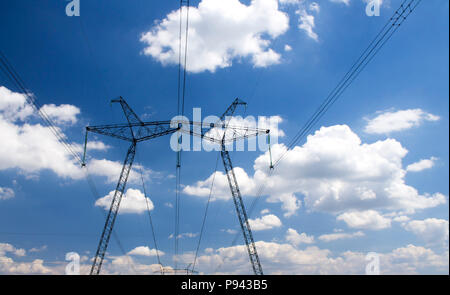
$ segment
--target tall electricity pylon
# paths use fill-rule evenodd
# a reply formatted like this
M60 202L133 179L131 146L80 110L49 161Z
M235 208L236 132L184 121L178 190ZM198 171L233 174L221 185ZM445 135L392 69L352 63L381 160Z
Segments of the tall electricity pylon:
M247 215L229 153L226 146L240 140L265 134L269 134L270 130L241 126L229 126L229 120L238 106L247 104L236 98L217 123L205 125L201 122L195 122L182 120L143 122L139 118L122 97L119 98L111 101L120 104L128 123L118 124L86 127L85 145L82 165L85 165L88 132L104 135L127 141L131 143L124 161L123 166L109 210L91 269L90 274L95 275L99 274L108 245L126 185L136 152L137 143L178 132L186 133L221 145L221 154L239 220L246 244L252 267L255 274L259 275L263 274ZM212 130L217 128L223 130L223 135L219 138L211 134ZM227 137L232 130L232 135ZM198 126L192 129L191 126ZM200 132L192 130L199 130L200 126Z
M191 132L191 134L221 145L221 155L235 207L248 252L251 264L255 275L263 275L263 271L257 251L247 214L241 194L236 176L234 172L229 152L227 149L228 144L238 140L257 136L265 134L269 137L270 130L266 129L239 127L233 127L228 125L238 105L242 105L246 106L245 102L237 98L231 104L220 118L221 126L223 129L223 134L221 138L217 138L212 136L208 136L208 131L211 131L213 127L204 130L199 134ZM231 129L233 132L231 138L227 138L227 134Z
M128 123L123 124L96 126L90 126L86 127L86 133L85 146L83 160L83 165L85 165L87 138L88 132L96 133L120 139L131 143L126 155L120 175L102 233L91 269L90 274L99 274L117 215L126 185L132 166L136 152L136 147L137 143L170 134L176 132L179 128L170 128L170 122L161 121L146 123L142 122L136 114L121 96L119 99L110 101L113 103L120 103Z

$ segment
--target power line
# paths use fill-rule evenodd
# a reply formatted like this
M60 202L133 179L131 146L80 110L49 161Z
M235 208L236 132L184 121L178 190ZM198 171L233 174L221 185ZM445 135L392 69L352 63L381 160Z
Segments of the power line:
M197 246L195 254L194 261L192 265L192 270L194 271L201 242L204 231L207 216L210 202L211 201L212 193L214 185L216 174L218 167L218 165L220 154L218 154L217 157L214 171L209 193L208 200L206 205L205 212L203 218L201 229Z
M161 262L160 258L159 251L157 244L155 232L152 219L151 212L149 205L148 199L147 198L146 187L144 181L142 166L139 166L141 180L144 194L144 197L146 205L147 213L149 220L149 221L151 228L152 236L155 247L158 264L162 265Z
M274 168L280 163L285 156L299 141L305 137L329 109L340 97L343 93L353 82L391 38L398 29L419 4L422 0L404 0L400 6L375 37L359 57L353 64L336 86L330 93L325 100L295 136L288 145L286 149L277 160L273 164ZM261 197L266 186L266 183L262 183L259 187L255 198L252 203L249 212L250 216L258 201ZM274 169L267 169L267 174L269 178L273 173ZM237 233L231 244L234 246L239 236Z
M189 0L180 0L180 20L179 43L179 55L178 78L178 97L177 114L183 116L185 107L186 82L187 72L187 47L188 43L189 21ZM181 136L178 141L178 145L179 151L177 152L176 175L175 215L175 228L174 232L175 254L175 268L177 268L178 259L179 243L179 233L180 211L180 198L181 176L181 151L180 144ZM181 79L182 52L182 38L183 4L186 4L186 16L185 39L184 56L183 75L183 79Z
M405 0L395 12L382 29L372 41L349 70L316 111L311 118L307 121L305 125L294 137L288 145L287 150L275 162L274 166L276 166L289 150L308 134L309 132L335 102L339 99L342 94L352 83L359 75L361 72L376 55L397 30L400 26L414 10L421 1L422 0L409 0L409 4L405 5L408 0Z
M66 137L45 112L37 100L35 95L30 92L22 79L2 51L0 49L0 67L2 71L10 81L25 97L28 104L31 105L52 132L59 142L66 150L81 166L82 160L80 156L76 151L72 144L67 141ZM98 191L86 166L84 172L94 200L95 201L101 197ZM126 253L118 237L117 233L113 230L113 235L123 255L127 256ZM105 213L102 211L104 216Z

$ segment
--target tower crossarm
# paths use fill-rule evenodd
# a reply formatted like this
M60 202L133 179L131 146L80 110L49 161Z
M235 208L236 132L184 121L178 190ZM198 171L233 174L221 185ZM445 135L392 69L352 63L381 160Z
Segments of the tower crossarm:
M96 126L90 126L86 127L87 131L116 138L127 141L132 142L140 142L159 137L170 134L176 132L179 128L174 128L170 127L170 121L157 121L153 122L139 123L106 125Z

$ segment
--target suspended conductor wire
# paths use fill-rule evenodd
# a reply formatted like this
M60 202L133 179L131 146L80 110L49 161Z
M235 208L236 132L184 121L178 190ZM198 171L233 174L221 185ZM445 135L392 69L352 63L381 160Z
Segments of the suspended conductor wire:
M156 253L158 264L162 266L161 260L160 259L159 250L157 245L156 236L152 219L151 212L149 205L149 204L146 191L146 187L144 181L142 165L139 165L140 175L145 200L147 213L148 216L151 229L153 241L155 246Z
M331 92L326 99L307 122L304 127L300 130L289 144L286 150L277 160L274 165L275 167L292 147L296 145L314 126L335 102L339 99L342 94L353 82L367 65L377 54L386 43L398 29L400 26L414 10L421 1L422 0L410 0L408 4L406 5L407 0L405 0L395 12L386 24L360 56L356 62L352 66L335 88ZM412 6L413 2L416 5Z
M203 235L205 227L208 212L209 206L211 199L217 170L218 169L218 165L220 154L218 154L217 157L214 171L209 193L208 200L206 205L205 212L203 218L198 242L192 267L192 271L195 271L195 268L199 250Z
M179 42L179 54L178 77L178 95L177 114L183 116L185 107L186 85L187 69L186 71L187 63L187 52L189 25L189 0L180 0L180 13ZM179 151L177 151L176 176L176 185L175 208L175 230L174 234L175 248L175 268L177 268L179 247L179 233L180 211L180 196L181 174L181 151L180 144L181 136L178 141L178 145ZM183 69L183 78L181 78L182 74L181 68L182 66L182 36L183 10L183 3L186 3L186 17L185 40L184 54Z
M398 29L419 4L422 0L404 0L398 9L394 13L380 31L347 72L341 80L324 101L312 116L306 123L304 127L297 133L288 145L286 149L277 160L273 164L274 169L279 164L284 157L300 140L304 138L329 109L339 98L342 94L353 82L391 38ZM265 183L262 183L259 188L256 196L251 205L249 212L249 216L250 216L262 194L265 188ZM273 169L269 169L267 173L269 177L273 174ZM239 236L237 234L233 240L232 245L235 244ZM217 269L221 267L220 264Z
M31 94L23 80L0 49L0 68L5 75L10 81L25 97L28 104L32 106L37 113L52 132L58 141L77 162L81 165L83 164L83 160L71 143L67 141L66 137L54 123L41 107L34 94ZM84 173L93 197L94 201L100 198L100 196L89 172L86 166L85 167ZM127 255L118 237L117 233L113 230L113 235L123 255ZM135 271L134 265L130 264L131 268ZM105 213L102 214L106 217Z

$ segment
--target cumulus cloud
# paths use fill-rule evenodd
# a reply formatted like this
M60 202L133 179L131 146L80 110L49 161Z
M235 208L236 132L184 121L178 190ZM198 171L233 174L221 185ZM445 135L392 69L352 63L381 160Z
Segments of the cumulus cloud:
M0 200L4 200L14 198L15 194L14 190L10 188L4 187L0 187Z
M254 231L258 231L272 229L278 227L280 227L282 224L280 220L276 215L272 214L267 214L269 215L265 215L260 218L253 219L249 219L250 228Z
M305 249L296 249L293 245L271 242L257 241L256 245L261 262L264 267L264 272L268 274L364 274L367 263L365 259L367 253L347 251L342 253L334 254L329 249L323 249L313 246L309 246ZM433 268L437 273L448 274L448 252L437 253L427 248L409 245L384 253L379 253L381 264L380 269L382 274L404 274L427 273L427 269ZM248 253L245 245L238 246L226 247L215 249L210 249L201 254L198 258L198 269L201 273L210 274L251 274L251 267L248 261ZM182 262L188 263L192 262L192 254L180 256Z
M279 0L280 4L285 5L300 4L301 2L301 0Z
M437 158L433 157L429 158L431 159L423 159L417 162L411 164L406 167L406 171L411 172L419 172L428 169L432 168L437 160Z
M316 32L314 32L315 24L315 18L313 15L309 14L307 10L304 8L301 8L295 12L299 15L299 23L298 28L306 32L307 35L311 38L316 41L318 41L318 36Z
M151 249L147 246L141 246L137 247L128 252L127 255L144 256L150 257L153 256L157 256L157 255L161 256L165 254L164 252L159 250L153 249Z
M391 220L381 215L375 210L367 210L365 211L360 211L346 212L337 216L337 220L341 220L345 222L349 227L354 228L360 228L365 229L378 230L388 228L391 226Z
M13 122L17 120L23 120L27 118L33 114L33 108L26 104L26 96L22 94L13 92L4 86L0 86L0 103L1 119L8 121Z
M449 237L449 224L448 220L432 218L430 218L423 220L413 220L406 223L403 226L405 229L413 233L426 242L432 244L439 244L448 241Z
M385 254L380 257L380 261L382 261L380 268L387 268L381 272L387 274L418 274L425 271L423 269L433 269L437 272L448 275L449 257L448 249L443 253L436 253L432 250L427 248L410 244L405 247L394 249L391 253Z
M47 249L47 245L42 245L44 246L32 248L27 252L34 253L41 252L46 250Z
M119 214L123 214L132 213L140 214L147 210L147 201L148 203L149 210L154 210L154 205L150 198L146 198L144 194L140 190L136 189L131 189L127 189L127 190L122 198L119 210ZM115 191L111 191L109 194L104 197L99 199L95 202L95 206L103 207L106 211L110 209L112 199L114 195Z
M270 48L271 41L286 32L289 26L289 17L279 9L277 0L252 0L250 4L246 5L237 0L201 0L197 7L190 7L187 71L193 72L215 71L219 68L225 68L232 65L233 60L238 59L249 58L255 67L266 67L280 62L281 55ZM173 64L178 64L179 48L179 19L180 11L178 10L170 13L161 21L156 24L151 30L142 34L140 39L146 46L143 51L144 54L152 57L164 65ZM184 53L184 39L181 51Z
M237 230L231 229L223 229L221 230L229 234L236 234L239 232Z
M0 146L0 170L16 169L27 177L37 177L42 170L49 170L53 172L59 177L77 180L84 177L84 172L77 161L73 157L59 142L49 127L33 122L36 117L33 113L33 109L27 104L25 95L13 92L0 85L0 132L3 136ZM103 176L110 182L116 182L120 174L123 162L97 159L90 159L88 163L88 169L92 175ZM47 115L57 122L64 124L71 124L76 121L76 116L79 112L78 107L67 105L60 106L50 105L45 105ZM88 143L87 149L92 150L105 151L110 147L99 141L93 141ZM140 177L136 164L130 174L130 181L137 181ZM151 176L158 176L155 172L142 167L145 179ZM74 151L81 153L84 147L77 143L72 143Z
M350 0L330 0L330 2L345 4L347 7L350 3Z
M401 131L409 129L413 127L420 126L423 122L428 121L438 121L440 117L426 112L420 109L407 109L409 110L390 111L384 112L378 115L372 119L367 119L367 124L365 128L365 132L371 134L384 134L388 133Z
M260 259L266 274L364 274L367 263L365 259L367 253L348 251L337 253L314 246L309 246L304 249L297 249L292 244L258 241L256 245ZM448 250L439 253L427 248L410 244L404 247L400 247L387 252L379 252L381 265L380 269L382 274L429 274L431 269L432 273L448 274ZM202 274L251 274L251 267L248 260L248 253L245 245L237 245L232 247L208 248L199 254L197 261L197 270ZM102 274L153 274L161 272L163 266L156 264L144 263L142 259L147 259L147 254L154 254L154 250L149 252L145 248L137 247L126 255L120 256L106 255L102 269ZM0 274L64 274L65 262L53 262L51 266L47 266L42 259L37 259L31 262L18 262L0 253ZM181 263L188 264L192 262L194 253L186 252L178 256L177 260ZM82 257L80 269L82 274L88 274L90 269L90 260L86 257ZM163 268L166 273L174 270L169 266ZM142 249L135 251L137 255L131 253L136 249Z
M77 121L77 117L80 113L80 109L72 105L65 104L57 106L53 104L49 104L41 107L40 111L47 115L47 116L57 124L75 124Z
M182 233L178 235L178 239L185 238L193 238L199 235L197 234L199 233L195 233L187 232L186 233ZM169 237L169 239L173 239L174 235L172 234L170 234Z
M339 233L324 234L318 237L318 239L325 242L329 242L337 240L348 239L354 238L357 237L361 237L365 235L362 231L356 231L358 232L350 233L343 233L337 232Z
M305 233L303 233L299 234L295 229L289 228L286 233L286 241L295 246L297 246L301 244L310 244L314 243L314 238L313 236L309 236Z
M22 257L26 255L26 250L21 248L17 248L12 245L8 243L0 243L0 256L4 256L7 253L12 253L17 256Z
M347 125L338 125L329 127L322 127L312 135L308 136L306 143L302 146L297 146L288 151L285 145L277 144L272 147L272 158L277 159L284 153L284 158L270 175L268 167L271 160L268 151L257 158L254 163L254 174L251 176L238 166L234 169L243 196L256 196L260 187L264 184L264 194L268 196L266 202L281 202L286 216L291 216L304 204L307 210L327 212L337 215L349 211L355 211L376 210L382 212L397 212L412 213L418 210L434 207L446 203L446 197L440 193L430 194L426 193L420 194L417 189L405 183L405 171L401 162L408 152L396 139L387 139L368 144L363 142ZM185 187L184 192L191 195L207 198L212 179L212 175L206 179ZM214 198L224 200L230 198L228 183L225 175L221 172L216 172L216 182L214 188ZM303 201L298 198L303 197Z
M12 258L8 257L4 257L0 256L0 273L7 274L50 274L51 270L48 267L44 266L44 261L41 259L36 259L31 262L15 262Z

